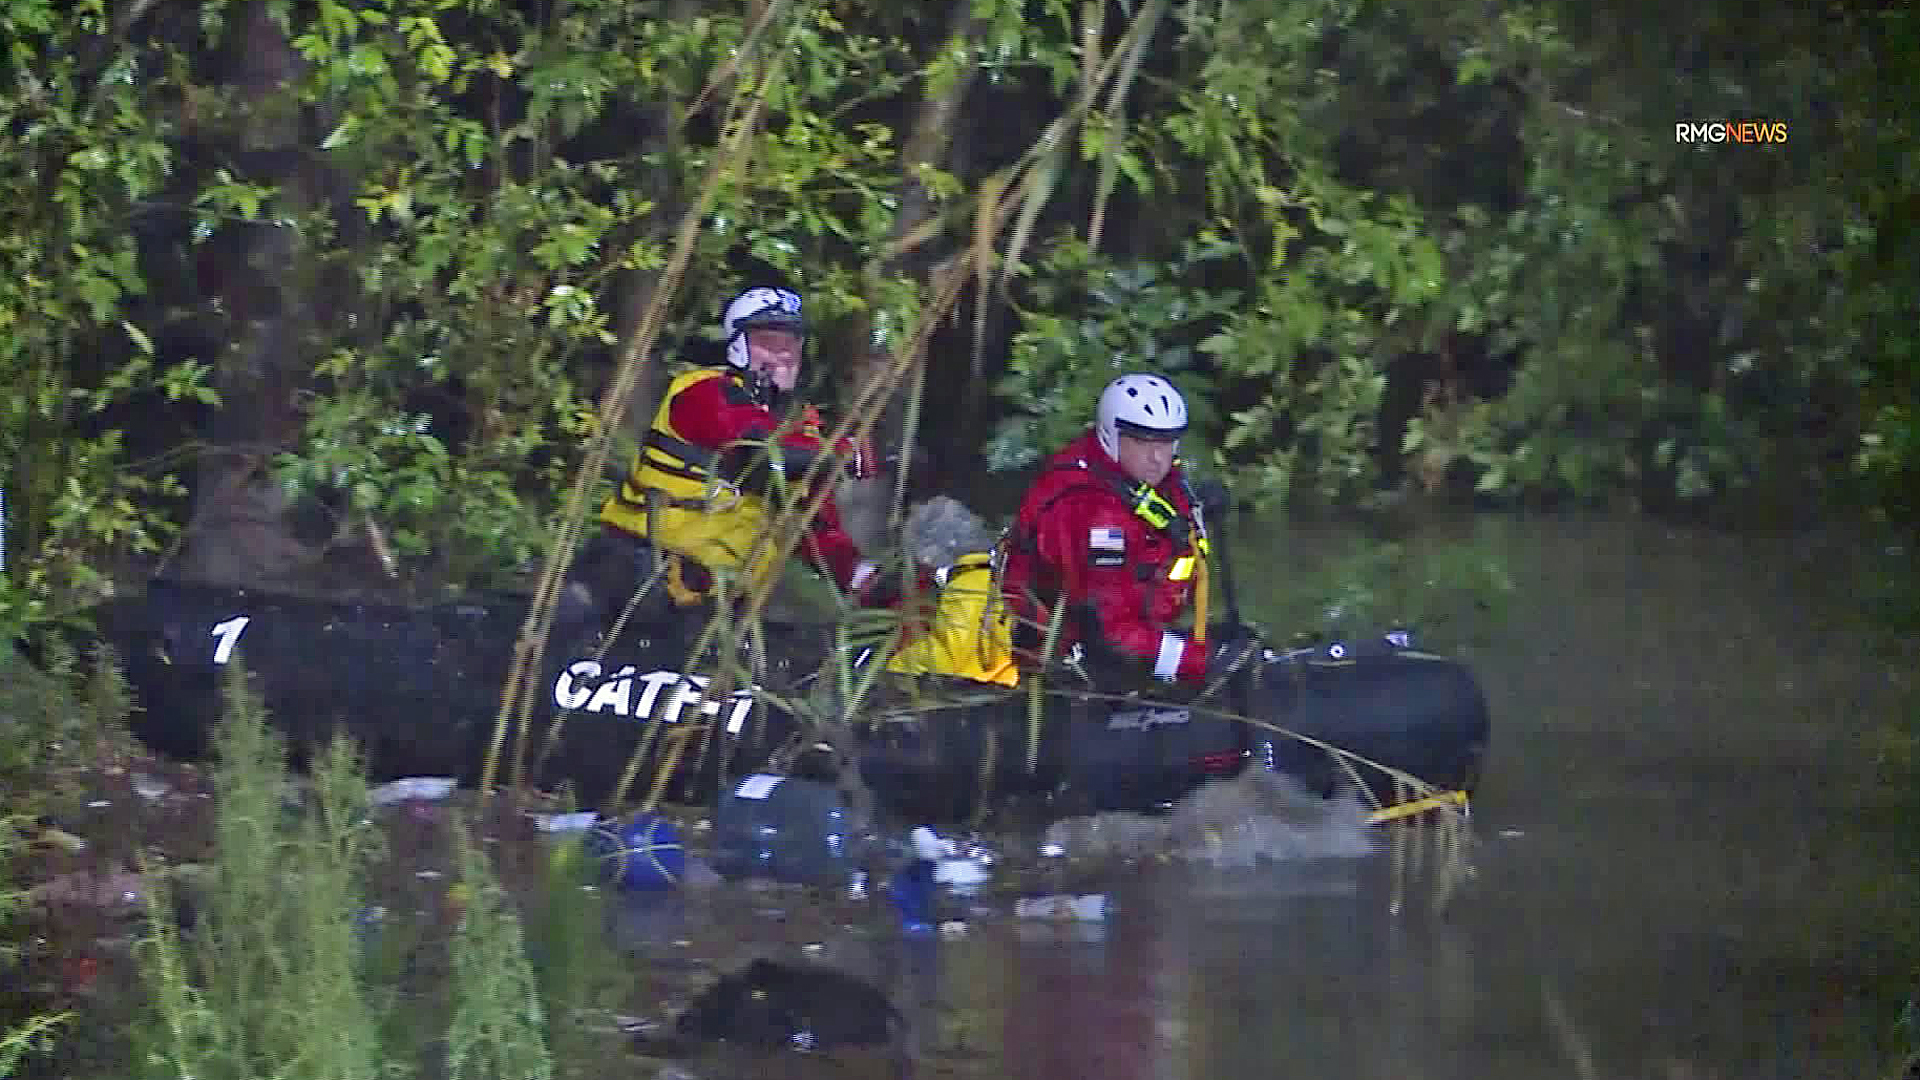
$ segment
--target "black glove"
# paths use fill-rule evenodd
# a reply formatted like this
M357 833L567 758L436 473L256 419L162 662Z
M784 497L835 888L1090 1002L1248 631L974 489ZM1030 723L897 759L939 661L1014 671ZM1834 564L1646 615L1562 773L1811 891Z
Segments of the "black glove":
M858 592L857 600L861 606L871 608L892 608L898 606L905 597L902 587L902 576L897 568L875 572ZM938 581L926 570L916 568L918 595L923 601L935 597L940 587Z
M766 495L772 490L772 454L765 446L753 443L741 443L729 447L720 455L718 469L722 477L729 478L741 489L755 494ZM783 475L787 484L796 483L807 475L821 451L814 448L782 444L779 448Z
M1210 682L1245 667L1259 657L1262 647L1260 641L1248 627L1233 627L1226 629L1210 642L1207 662L1206 677Z
M1232 500L1229 491L1221 481L1211 476L1203 475L1188 477L1189 493L1207 517L1212 518L1224 513L1231 507Z

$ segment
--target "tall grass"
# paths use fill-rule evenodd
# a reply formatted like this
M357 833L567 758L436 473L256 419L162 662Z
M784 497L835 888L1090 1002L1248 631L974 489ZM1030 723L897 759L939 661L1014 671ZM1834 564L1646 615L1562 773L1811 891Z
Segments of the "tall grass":
M92 650L85 664L79 654L57 635L48 637L38 666L20 653L11 642L0 642L0 791L6 792L3 812L29 818L84 796L82 775L86 769L119 754L132 744L127 722L133 710L131 692L121 674L117 656L103 644Z
M520 921L485 855L479 851L463 828L457 831L463 911L453 940L453 1009L447 1037L446 1070L449 1080L551 1080L555 1072L545 1034L548 1024L534 970L526 955Z
M18 1065L30 1056L47 1052L51 1048L55 1031L71 1019L71 1012L32 1013L12 1026L0 1027L0 1077L10 1076ZM10 929L10 922L21 904L22 894L14 887L10 872L13 859L21 842L18 829L26 820L8 814L0 817L0 930ZM10 940L0 939L0 972L8 983L15 981L9 970L18 961L18 951Z
M177 926L173 898L155 890L138 956L148 1007L136 1036L131 1076L185 1080L370 1080L423 1074L468 1080L546 1080L558 1074L548 1034L558 1013L570 1019L594 996L579 958L597 931L591 918L564 909L582 896L576 876L549 891L547 924L564 926L564 942L526 940L517 904L465 823L450 819L443 829L458 868L457 880L408 924L403 913L384 921L368 919L379 876L392 869L388 844L368 805L366 776L356 749L338 739L317 758L302 792L285 770L286 742L268 727L262 706L236 664L225 689L226 715L215 736L214 852L193 926ZM572 958L538 974L532 953ZM436 932L440 921L457 909L453 927Z
M14 921L24 899L12 879L12 867L37 815L61 810L85 797L85 771L121 753L131 742L126 723L132 711L131 695L112 650L99 645L86 664L62 638L52 634L45 640L40 666L28 661L11 641L0 640L0 791L5 793L0 809L0 985L18 985L14 967L21 962L20 935L26 933ZM71 1024L72 1012L18 1014L11 1006L0 1018L0 1077L8 1076L27 1059L50 1051L57 1030Z
M233 666L225 688L226 715L216 734L214 850L198 925L184 931L174 928L171 907L155 889L140 963L153 1005L153 1025L139 1041L138 1063L144 1075L213 1080L256 1076L348 1080L395 1074L383 1062L373 989L360 978L360 949L354 919L365 903L366 875L380 844L367 814L364 776L352 747L336 740L314 764L311 811L288 804L285 741L271 729L240 665Z
M594 1058L604 1036L603 1005L631 988L635 975L621 963L621 952L607 945L608 903L598 877L595 861L586 853L582 835L574 834L557 841L544 854L543 865L534 872L545 876L537 908L526 915L536 947L529 951L548 1019L547 1038L556 1067L555 1076L600 1076L604 1066Z

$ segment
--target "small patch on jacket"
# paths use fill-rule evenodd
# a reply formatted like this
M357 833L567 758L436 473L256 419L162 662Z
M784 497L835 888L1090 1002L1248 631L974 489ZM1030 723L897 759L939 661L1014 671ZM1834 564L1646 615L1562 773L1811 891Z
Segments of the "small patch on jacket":
M1089 553L1092 566L1119 566L1125 564L1125 539L1124 530L1118 527L1092 527L1089 531Z

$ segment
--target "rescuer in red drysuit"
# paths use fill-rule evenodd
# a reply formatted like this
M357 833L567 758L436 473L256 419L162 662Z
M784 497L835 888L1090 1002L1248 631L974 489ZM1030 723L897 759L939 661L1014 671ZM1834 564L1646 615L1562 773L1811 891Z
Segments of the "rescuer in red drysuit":
M799 295L787 289L755 287L731 300L722 316L726 363L684 371L669 385L632 468L601 510L602 531L588 542L563 593L559 624L604 623L621 608L621 599L648 577L656 554L669 558L665 591L676 607L690 607L707 599L713 586L711 570L725 568L743 573L749 583L778 572L759 542L774 509L760 492L772 465L755 445L774 438L781 450L779 471L797 484L820 455L832 452L857 479L872 475L876 464L870 444L848 441L829 448L822 434L817 409L803 408L797 421L784 422L776 410L797 382L806 332ZM879 573L847 534L829 494L802 539L803 555L864 606L889 606L899 600L896 575ZM742 475L746 465L757 458L758 483Z
M1208 552L1204 521L1191 485L1175 459L1178 439L1187 427L1187 406L1177 390L1158 375L1128 374L1112 382L1100 397L1096 426L1049 459L1023 501L1008 541L1003 589L1017 620L1016 645L1029 661L1039 655L1056 602L1067 604L1054 654L1057 658L1079 643L1087 660L1147 670L1160 681L1202 683L1215 660L1242 657L1248 641L1237 634L1210 646L1170 627L1192 602L1195 571Z

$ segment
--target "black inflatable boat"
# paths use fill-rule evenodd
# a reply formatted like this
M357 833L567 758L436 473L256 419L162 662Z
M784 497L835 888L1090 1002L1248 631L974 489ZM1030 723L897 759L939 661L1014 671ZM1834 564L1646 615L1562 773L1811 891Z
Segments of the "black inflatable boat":
M341 729L361 744L376 778L438 774L476 783L495 731L501 692L527 605L524 597L498 596L425 607L340 602L156 579L141 594L117 599L94 612L100 636L119 652L141 709L135 734L163 753L190 758L204 754L219 709L223 669L243 657L275 725L298 747L313 747ZM1328 792L1356 776L1391 807L1434 792L1408 793L1371 768L1346 769L1322 748L1172 702L1098 694L1062 678L1046 685L1041 724L1034 729L1025 686L989 702L912 711L892 689L880 695L868 739L856 755L881 806L924 820L956 820L976 811L981 792L1064 794L1063 809L1152 809L1213 778L1251 766L1275 768ZM1458 662L1385 641L1260 655L1216 707L1241 712L1417 777L1449 798L1461 798L1476 782L1489 728L1485 699L1470 673ZM801 730L798 721L744 688L724 701L704 701L702 671L682 671L699 624L631 627L604 658L557 641L538 674L535 727L562 716L557 742L533 783L569 783L583 801L596 804L614 788L649 724L672 726L710 717L720 750L689 753L677 778L677 798L715 790L718 772L752 769ZM802 694L828 654L831 627L769 622L754 669L777 696Z

